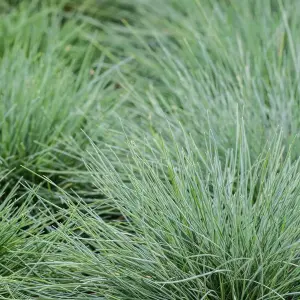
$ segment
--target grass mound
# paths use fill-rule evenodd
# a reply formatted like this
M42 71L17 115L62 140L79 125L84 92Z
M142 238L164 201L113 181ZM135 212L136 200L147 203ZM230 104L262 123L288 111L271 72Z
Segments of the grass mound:
M228 151L224 165L213 139L209 140L206 154L201 153L192 140L187 137L185 145L175 144L177 164L173 163L174 155L169 155L169 149L162 148L160 159L148 161L136 147L130 147L134 166L120 165L128 175L126 183L99 149L89 165L97 186L115 205L123 214L123 221L106 223L92 210L80 213L84 208L79 209L82 204L72 209L72 221L58 233L65 242L61 256L62 260L51 265L55 272L63 272L68 280L81 282L78 292L87 291L91 298L101 296L105 299L297 299L299 295L299 194L299 159L292 164L290 155L285 155L280 145L283 136L276 136L273 142L266 145L258 159L251 160L245 132L241 131L236 140L236 148Z
M1 170L10 172L6 179L13 187L22 177L27 182L34 184L44 184L36 174L48 176L59 186L79 191L83 185L88 185L89 179L81 158L78 154L87 147L89 143L83 131L87 134L105 139L102 128L95 130L92 121L96 118L103 121L102 127L107 129L107 115L114 113L114 104L111 99L116 96L113 80L107 75L114 72L106 64L103 56L95 58L97 50L82 37L83 28L89 25L81 23L76 19L63 23L65 16L60 6L43 5L38 11L35 6L38 2L33 5L20 5L0 20L1 31L0 62L0 82L1 98L0 109L1 121L0 125L1 135L0 151L1 161ZM73 177L83 172L82 184Z

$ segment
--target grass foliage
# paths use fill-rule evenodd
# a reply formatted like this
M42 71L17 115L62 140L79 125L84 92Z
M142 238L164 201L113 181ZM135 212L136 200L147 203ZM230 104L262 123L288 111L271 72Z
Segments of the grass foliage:
M299 238L300 234L299 103L299 5L297 1L267 0L228 0L216 1L184 0L140 0L12 1L0 2L0 267L0 299L71 299L134 300L217 299L221 300L300 299Z

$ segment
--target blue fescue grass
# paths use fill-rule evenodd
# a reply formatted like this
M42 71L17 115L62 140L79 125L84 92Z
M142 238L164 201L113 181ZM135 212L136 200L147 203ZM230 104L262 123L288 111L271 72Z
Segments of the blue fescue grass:
M73 298L72 293L68 294L67 287L78 284L78 293L87 293L86 298L101 297L110 299L297 299L299 292L299 185L299 160L292 162L290 154L286 155L281 145L282 136L277 134L272 142L266 144L260 156L255 160L250 159L250 151L243 127L238 127L239 133L236 138L236 147L226 152L225 165L212 136L207 141L207 152L201 153L191 137L186 137L184 146L174 143L171 149L162 144L160 157L156 160L145 159L143 152L131 145L132 167L120 161L117 170L100 150L96 149L97 156L92 155L86 163L97 187L118 209L123 215L123 221L107 223L82 202L76 206L69 200L71 217L66 225L58 229L57 233L64 242L60 253L49 266L57 274L64 274L65 283L57 278L44 289L45 293L53 294L53 289L65 287L65 298ZM118 171L123 167L128 179L121 178ZM46 259L45 266L49 264Z
M154 0L114 1L37 1L23 1L14 7L9 0L1 5L5 11L0 20L0 150L3 190L0 207L0 252L1 258L0 299L6 299L188 299L298 299L300 287L299 256L299 90L298 86L299 72L299 3L289 1L242 1Z
M76 146L81 152L89 144L83 132L101 139L105 140L105 130L109 125L108 116L114 113L114 107L122 103L121 96L119 102L115 101L119 92L114 88L113 69L106 65L105 58L94 46L83 38L82 31L84 27L86 31L89 25L78 21L76 17L72 18L64 13L61 5L52 5L35 1L31 3L22 3L1 19L0 24L1 31L0 60L0 111L1 119L0 128L1 132L0 145L1 169L11 171L7 178L13 186L22 177L28 182L35 184L43 183L33 173L45 174L63 187L79 191L80 187L73 175L83 173L88 177L80 156L73 153L76 148L69 146L72 140L76 140ZM96 119L103 122L101 129L97 123L96 130L91 121ZM89 178L82 184L88 185Z
M298 133L298 109L299 103L297 79L299 75L298 38L297 32L298 20L298 3L278 1L218 1L189 1L181 2L175 1L153 2L136 0L136 10L127 19L123 19L123 25L96 23L92 24L106 32L109 39L103 34L98 38L99 44L104 45L111 55L118 53L122 57L132 57L130 64L121 69L120 83L132 103L127 114L136 116L137 128L143 121L143 126L150 130L161 133L168 127L166 121L177 127L178 121L192 134L199 147L203 144L203 137L209 130L213 130L218 141L220 149L230 147L234 144L236 112L244 118L252 156L259 155L265 140L272 136L280 127L283 131L283 142L288 145ZM293 156L297 157L297 146ZM130 122L129 127L135 126ZM297 138L295 143L300 144Z

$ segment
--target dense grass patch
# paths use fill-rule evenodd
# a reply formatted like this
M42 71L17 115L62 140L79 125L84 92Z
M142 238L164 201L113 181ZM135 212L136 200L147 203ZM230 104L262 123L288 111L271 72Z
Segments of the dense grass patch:
M237 113L244 118L252 156L259 155L265 140L274 135L279 126L283 131L284 143L289 144L298 132L299 108L297 77L299 73L298 37L297 30L299 16L298 3L287 1L163 1L140 1L136 0L136 11L120 25L98 23L98 27L107 31L107 40L102 34L98 39L100 43L105 44L111 53L119 53L120 57L129 57L133 60L121 69L120 84L128 94L132 104L128 113L137 117L136 124L143 122L145 127L161 134L173 123L176 129L179 120L186 130L191 133L200 148L203 144L203 137L209 130L213 131L221 149L234 146L235 128ZM297 157L298 141L294 156ZM174 134L181 132L173 129ZM133 21L135 15L139 16Z
M1 122L0 126L1 136L1 169L10 171L6 179L13 186L22 177L28 182L37 184L43 182L34 174L46 175L58 185L67 188L79 191L83 185L87 186L89 182L88 175L78 153L86 148L89 144L85 134L105 140L103 128L107 129L109 123L107 119L109 115L114 114L114 108L122 102L121 98L116 102L118 92L114 87L114 82L111 75L114 71L106 65L104 56L100 54L94 46L83 38L82 31L89 26L75 19L68 19L60 6L43 5L37 10L38 1L33 4L23 4L15 8L6 16L1 18L0 77L1 102L0 106ZM75 172L77 177L82 173L86 174L81 179L81 186L74 176ZM90 191L86 190L85 195L87 199L92 190L92 186ZM99 124L92 123L95 118ZM63 23L64 18L69 21Z
M0 2L0 170L2 186L0 196L0 299L221 299L299 299L300 288L299 255L300 218L299 161L299 3L295 1L267 1L132 0L103 1L91 0L61 1L7 1Z
M236 140L236 147L226 152L226 162L224 166L213 139L208 142L206 153L201 153L190 138L186 138L185 146L174 143L177 164L174 164L174 154L170 155L169 150L162 146L160 159L148 161L135 146L130 146L134 165L130 167L120 162L119 168L124 168L128 176L126 183L99 149L88 165L97 186L107 198L112 200L123 215L123 222L106 223L92 210L80 213L85 208L80 205L70 209L72 220L57 232L65 243L62 247L61 261L50 264L56 272L65 274L66 286L78 281L78 293L85 292L94 297L103 297L107 299L297 299L299 295L299 194L299 161L292 163L289 154L286 158L280 145L282 137L278 135L267 145L256 160L251 160L246 138L242 129Z

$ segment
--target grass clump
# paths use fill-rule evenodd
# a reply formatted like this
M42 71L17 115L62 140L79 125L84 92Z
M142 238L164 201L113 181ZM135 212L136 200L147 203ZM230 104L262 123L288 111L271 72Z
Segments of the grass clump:
M1 260L0 267L0 299L33 299L27 297L32 293L34 295L33 287L35 282L44 281L41 277L36 276L35 268L38 263L42 262L44 256L47 252L52 239L50 236L45 235L53 220L54 216L49 215L46 208L40 213L40 217L33 217L32 211L34 208L33 202L34 192L27 192L20 196L17 195L18 187L10 188L10 192L7 192L7 187L2 183L0 194L1 199L0 210L0 256ZM1 174L1 181L3 181L8 174Z
M222 161L213 138L208 141L206 153L200 152L191 139L187 137L184 145L174 144L177 163L174 163L174 154L170 155L170 149L163 147L160 159L148 161L136 147L131 147L131 154L135 164L131 167L120 162L119 167L125 169L128 176L127 183L99 150L98 155L92 158L88 165L97 186L115 205L124 214L123 224L105 222L92 210L85 213L75 210L67 230L61 230L60 235L66 242L62 249L62 262L52 265L55 271L61 270L71 278L81 282L80 287L90 292L91 297L103 297L109 299L298 299L299 295L299 194L299 161L291 162L290 154L285 155L281 145L282 136L276 136L272 142L267 144L257 160L251 160L246 136L242 129L237 137L235 148L227 151L225 166Z
M76 16L72 20L63 12L62 7L36 1L26 6L24 2L10 11L0 22L1 45L0 50L0 114L1 118L0 129L0 146L1 170L8 170L9 174L6 179L12 186L22 178L26 181L35 184L41 184L48 189L40 178L34 174L46 175L59 186L75 190L79 193L82 186L90 184L80 153L89 145L83 131L92 136L105 140L105 131L97 125L97 132L92 121L97 117L98 122L102 120L102 125L105 130L110 123L107 119L107 115L114 113L114 107L120 104L121 100L112 104L112 99L119 92L115 90L111 75L113 71L106 65L104 56L98 53L93 45L82 38L82 29L89 26L77 20ZM81 177L81 182L73 177L82 173L86 175ZM48 197L58 200L54 193L49 192ZM92 193L92 186L91 191L86 193L85 197ZM48 192L45 188L39 192Z
M129 64L121 70L120 84L132 102L127 114L136 116L136 121L129 124L131 128L142 123L147 132L151 131L162 133L169 127L167 123L174 124L174 135L178 131L177 141L181 139L180 130L176 130L179 120L186 130L193 135L198 147L203 147L203 138L212 129L221 150L232 147L235 141L235 122L238 110L245 120L247 134L253 157L259 155L265 140L273 136L279 127L284 131L283 140L286 145L293 141L298 131L298 91L297 79L299 73L298 40L297 29L299 17L298 3L286 1L186 1L142 1L136 0L136 10L120 25L98 23L98 27L105 31L109 40L102 34L98 39L99 43L106 45L108 50L113 54L132 58ZM297 145L293 155L297 158ZM299 145L298 138L295 143ZM165 138L169 135L166 131Z

